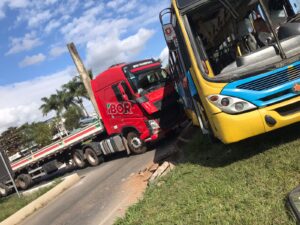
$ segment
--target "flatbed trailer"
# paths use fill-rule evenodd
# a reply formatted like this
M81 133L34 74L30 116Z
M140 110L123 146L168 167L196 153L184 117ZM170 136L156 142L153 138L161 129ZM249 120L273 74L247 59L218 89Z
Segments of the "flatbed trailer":
M47 158L61 154L65 151L68 150L74 146L79 144L85 141L89 140L103 132L104 132L104 128L100 120L96 122L65 137L60 140L49 145L32 153L31 154L16 161L11 163L12 171L16 172L20 171L25 168L33 165L42 161L47 160Z
M50 174L58 170L59 166L63 164L69 164L70 162L79 168L85 167L87 163L92 166L95 166L99 164L103 161L103 156L114 153L127 150L128 155L130 152L126 146L126 142L121 135L108 136L101 120L99 120L51 144L29 154L17 160L10 163L12 174L19 189L25 190L31 186L35 180L47 174ZM11 180L0 180L0 197L4 197L8 195L13 188L13 184Z

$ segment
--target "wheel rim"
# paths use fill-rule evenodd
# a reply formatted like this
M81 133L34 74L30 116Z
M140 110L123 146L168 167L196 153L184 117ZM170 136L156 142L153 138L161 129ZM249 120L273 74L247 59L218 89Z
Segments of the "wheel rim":
M82 162L81 158L77 155L75 153L74 158L74 160L77 165L81 165L82 163Z
M25 187L25 182L24 181L20 179L19 181L19 185L21 188Z
M0 193L2 196L6 195L6 190L4 188L0 188Z
M88 161L91 163L95 163L97 159L96 160L96 156L92 153L90 151L87 157Z
M141 141L138 137L133 137L135 138L132 138L130 142L132 146L136 149L140 148L142 146L142 142Z

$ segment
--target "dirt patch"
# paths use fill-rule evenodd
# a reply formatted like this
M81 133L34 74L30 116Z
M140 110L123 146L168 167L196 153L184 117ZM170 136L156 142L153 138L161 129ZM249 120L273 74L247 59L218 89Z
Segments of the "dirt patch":
M128 178L126 180L121 187L121 189L127 193L128 193L128 197L126 200L126 205L131 205L137 203L140 198L142 198L144 192L147 187L149 178L151 177L153 173L153 169L157 164L150 163L145 169L141 171L137 174L133 174Z

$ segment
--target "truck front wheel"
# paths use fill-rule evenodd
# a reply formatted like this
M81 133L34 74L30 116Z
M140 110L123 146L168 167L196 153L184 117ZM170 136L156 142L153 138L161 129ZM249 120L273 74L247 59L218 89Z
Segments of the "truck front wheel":
M80 169L85 167L86 163L84 155L82 150L76 150L73 152L72 159L73 161L78 168L80 168Z
M127 134L127 138L128 146L131 152L135 154L141 154L146 152L147 150L147 148L144 141L141 140L139 136L136 132L130 132Z
M9 193L10 190L8 186L2 183L0 183L0 197L6 197Z
M32 183L32 179L30 175L26 174L22 174L18 176L16 181L17 185L21 190L25 190L29 188L30 187Z
M86 148L85 151L85 156L88 162L91 166L96 166L103 162L103 157L102 155L98 156L94 149L90 148Z

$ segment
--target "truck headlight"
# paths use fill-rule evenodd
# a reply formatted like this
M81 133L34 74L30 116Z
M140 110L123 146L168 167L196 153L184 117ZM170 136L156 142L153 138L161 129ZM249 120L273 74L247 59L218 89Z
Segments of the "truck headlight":
M224 112L231 114L236 114L251 110L257 108L254 104L253 106L253 104L241 99L233 97L221 95L210 95L209 97L208 95L208 100Z
M152 129L152 130L156 130L160 128L159 124L154 120L149 120L148 122L150 126Z

